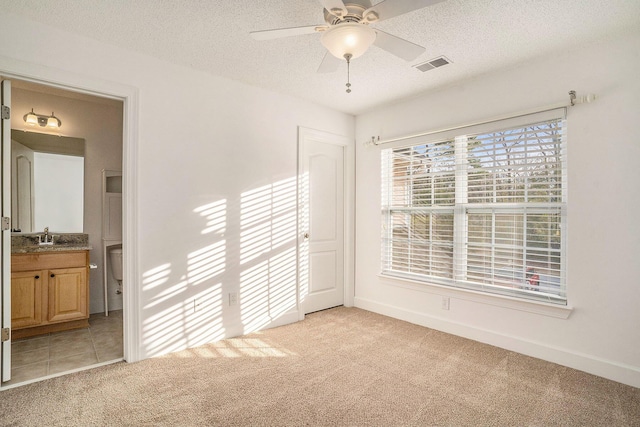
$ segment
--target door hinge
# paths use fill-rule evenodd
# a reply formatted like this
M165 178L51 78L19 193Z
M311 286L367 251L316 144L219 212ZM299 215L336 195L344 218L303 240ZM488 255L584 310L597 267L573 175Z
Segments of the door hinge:
M8 217L2 217L1 222L1 231L5 231L10 230L11 226L11 219Z
M10 340L11 332L10 328L2 328L1 333L1 342L9 341Z
M1 111L1 119L10 119L10 112L11 110L9 106L3 105L2 104Z

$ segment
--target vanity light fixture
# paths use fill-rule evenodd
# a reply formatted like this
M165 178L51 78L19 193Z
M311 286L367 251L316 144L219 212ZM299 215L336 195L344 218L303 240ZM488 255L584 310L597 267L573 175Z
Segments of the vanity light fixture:
M23 116L24 121L29 125L33 126L38 125L42 127L47 127L52 129L56 129L61 127L61 121L52 112L50 116L42 115L35 113L34 114L33 107L31 111Z

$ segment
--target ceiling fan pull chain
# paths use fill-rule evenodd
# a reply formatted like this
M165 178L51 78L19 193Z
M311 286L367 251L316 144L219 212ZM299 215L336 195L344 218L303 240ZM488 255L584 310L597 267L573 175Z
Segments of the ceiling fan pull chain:
M344 55L344 57L347 62L347 80L346 87L347 87L346 91L347 93L351 93L351 91L350 86L351 88L350 79L350 60L352 56L352 55L348 53Z

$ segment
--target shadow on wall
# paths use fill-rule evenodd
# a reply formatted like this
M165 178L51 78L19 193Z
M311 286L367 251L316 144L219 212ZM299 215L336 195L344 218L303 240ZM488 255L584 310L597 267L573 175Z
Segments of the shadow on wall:
M261 329L285 313L296 308L297 295L296 282L296 177L243 192L238 203L231 205L225 198L194 208L193 213L205 219L206 223L200 233L206 237L207 245L186 255L185 271L175 271L171 263L163 264L143 273L142 282L143 317L142 344L147 355L152 356L198 346L220 340L231 327L236 332L239 319L244 334ZM237 307L231 303L228 293L235 293L240 299ZM229 225L230 218L239 218L239 224ZM170 283L173 277L179 277L175 284Z

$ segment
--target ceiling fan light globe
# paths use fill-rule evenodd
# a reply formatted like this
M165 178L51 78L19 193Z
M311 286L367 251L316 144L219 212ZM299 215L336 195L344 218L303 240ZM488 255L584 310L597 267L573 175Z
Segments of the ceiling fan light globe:
M332 27L323 33L321 38L321 42L326 49L334 56L343 60L345 54L350 54L352 58L356 58L364 54L371 45L375 41L376 35L375 31L367 25L355 23L342 23Z

